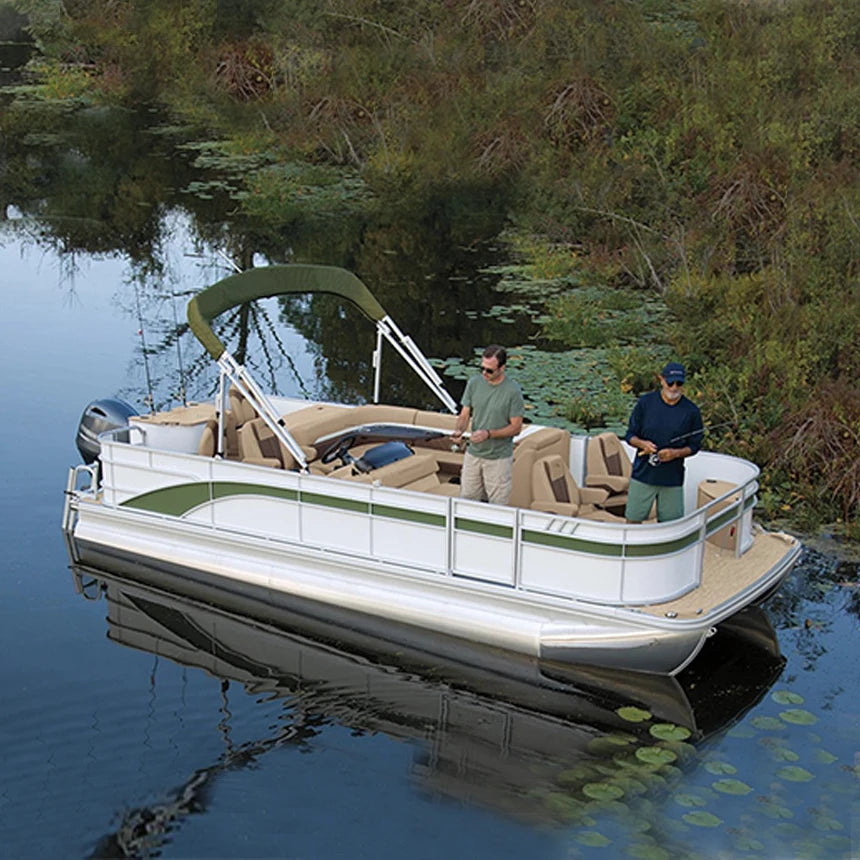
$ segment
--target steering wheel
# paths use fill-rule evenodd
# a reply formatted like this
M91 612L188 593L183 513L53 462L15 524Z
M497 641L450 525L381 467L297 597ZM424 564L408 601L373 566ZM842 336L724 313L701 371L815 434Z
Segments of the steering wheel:
M328 464L340 457L343 465L346 465L354 460L349 453L349 448L356 442L356 437L353 435L340 440L322 454L320 459L323 464Z

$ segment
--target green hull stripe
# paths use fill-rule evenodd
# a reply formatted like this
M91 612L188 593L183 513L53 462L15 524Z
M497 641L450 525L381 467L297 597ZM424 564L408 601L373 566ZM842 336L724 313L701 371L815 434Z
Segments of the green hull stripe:
M510 539L514 536L512 527L478 521L465 518L457 517L455 520L455 527L460 530L467 531L488 536Z
M370 506L367 502L363 502L356 500L303 491L301 494L301 501L305 503L365 514L370 513Z
M720 514L707 522L706 534L710 535L719 529L738 515L739 511L739 507L737 502L733 507L720 513Z
M523 529L522 538L525 543L531 543L549 547L577 552L583 552L591 554L615 557L621 557L623 548L621 544L608 544L576 538L555 532L546 532Z
M235 482L215 482L212 486L212 500L216 499L246 495L263 495L291 501L298 501L298 491L286 488L266 487L249 483Z
M247 483L233 482L197 482L163 488L145 493L123 502L121 506L143 510L170 516L182 517L192 510L216 499L247 495L265 496L292 501L297 501L298 492L290 489L269 487Z
M698 530L685 536L669 541L659 543L640 545L627 545L625 555L630 558L639 557L646 557L662 555L678 552L700 541Z
M675 540L658 543L638 545L630 544L625 547L621 544L612 544L577 538L555 532L550 533L523 529L522 536L525 542L571 551L619 558L623 556L629 558L659 556L680 551L696 543L700 539L697 531Z
M372 504L372 511L373 515L444 528L446 524L446 516L434 514L427 512L417 511L378 504Z
M210 485L207 481L163 488L145 493L125 501L121 506L173 516L180 517L195 508L210 501Z
M146 493L123 502L122 506L173 516L181 517L195 508L214 500L243 496L269 497L289 501L299 501L300 495L297 490L239 482L198 482L163 488ZM446 524L444 516L385 505L373 505L373 512L381 516L442 527ZM317 493L301 492L301 501L311 504L366 514L370 512L370 505L362 501L340 498Z

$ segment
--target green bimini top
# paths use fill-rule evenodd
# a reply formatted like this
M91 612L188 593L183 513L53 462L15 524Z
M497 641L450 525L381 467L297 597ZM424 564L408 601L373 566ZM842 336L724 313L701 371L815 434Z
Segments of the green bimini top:
M187 315L191 330L212 357L217 361L227 349L211 328L211 323L220 313L250 301L284 294L307 293L330 293L349 300L375 323L386 317L386 312L363 283L352 273L341 268L317 265L289 264L250 269L222 280L202 291L189 301Z

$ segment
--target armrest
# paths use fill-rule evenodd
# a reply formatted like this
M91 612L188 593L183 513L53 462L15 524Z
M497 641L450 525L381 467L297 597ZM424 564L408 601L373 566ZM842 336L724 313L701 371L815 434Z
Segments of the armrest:
M586 504L598 505L606 501L610 494L608 490L594 487L592 488L580 488L579 493L581 503Z
M241 462L254 465L271 467L280 469L282 465L279 459L275 458L261 457L249 457L242 460Z
M579 505L573 503L542 501L534 501L530 506L532 510L560 515L573 517L578 515Z
M623 476L603 475L588 475L585 480L586 486L605 489L610 493L619 493L627 490L629 486L629 479Z

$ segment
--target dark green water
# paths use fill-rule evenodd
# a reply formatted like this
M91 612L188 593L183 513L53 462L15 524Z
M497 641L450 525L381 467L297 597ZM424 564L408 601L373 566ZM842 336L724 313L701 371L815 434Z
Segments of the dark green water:
M0 335L8 365L0 439L4 485L0 521L4 561L0 590L0 854L10 857L150 856L179 857L852 857L859 851L860 707L858 703L858 569L847 548L810 550L756 624L758 648L726 634L685 679L685 689L635 689L595 678L513 685L504 673L466 671L458 660L372 649L330 631L323 642L290 624L258 625L227 602L209 608L169 590L134 589L119 570L81 571L79 595L59 526L67 468L78 460L73 439L82 408L95 397L121 395L138 407L209 395L216 377L187 335L176 336L188 294L225 274L219 250L260 262L289 259L290 251L357 270L397 321L435 358L468 357L489 340L528 346L536 330L527 313L503 317L491 310L512 298L495 292L487 266L505 262L483 225L469 240L461 201L336 232L232 221L229 194L202 198L182 190L213 176L187 163L174 148L177 134L151 135L145 118L88 110L50 116L36 109L6 127L3 183L6 219L0 228L3 297ZM336 305L268 304L234 324L231 345L245 344L248 363L283 394L361 399L369 394L370 337L338 335ZM384 382L393 400L416 398L391 359Z

